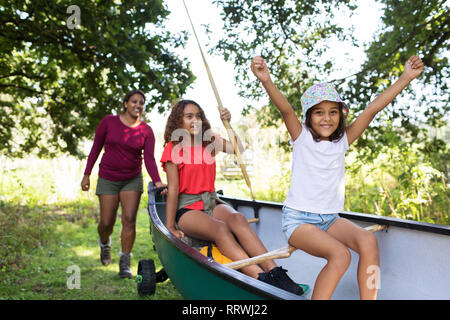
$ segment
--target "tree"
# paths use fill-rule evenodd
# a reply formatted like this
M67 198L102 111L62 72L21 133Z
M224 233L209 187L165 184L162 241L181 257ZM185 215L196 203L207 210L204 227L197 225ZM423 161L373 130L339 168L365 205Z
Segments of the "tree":
M130 90L138 87L148 94L145 112L157 108L161 112L169 107L171 102L182 95L194 79L187 61L175 55L171 49L183 46L187 33L173 35L166 30L163 23L169 13L161 0L137 1L90 0L70 1L32 1L20 0L14 1L0 0L0 107L0 153L12 156L21 156L34 151L40 156L50 156L61 151L80 156L79 141L84 137L92 137L96 126L104 115L121 110L123 96Z
M274 80L300 116L301 112L300 96L311 84L325 80L334 82L351 109L349 122L380 92L399 76L406 61L410 55L417 54L422 57L426 67L421 77L405 90L403 94L377 118L375 122L357 142L361 160L372 160L382 151L395 145L409 149L413 143L422 143L424 155L432 149L434 160L438 158L441 164L447 162L449 154L445 143L438 139L429 139L425 127L442 127L448 121L449 107L449 67L448 54L450 31L449 7L444 0L403 1L393 0L378 0L383 6L382 26L366 50L367 59L357 71L340 79L329 78L340 67L334 64L331 44L333 40L359 45L352 33L354 29L363 27L343 28L334 15L339 11L351 16L357 6L354 1L280 0L214 0L215 4L223 9L224 34L211 51L222 55L235 64L237 71L236 81L243 89L239 94L250 99L258 99L264 93L256 80L248 77L250 60L254 54L262 54L270 67ZM280 115L270 102L258 115L261 123L268 126L279 125Z

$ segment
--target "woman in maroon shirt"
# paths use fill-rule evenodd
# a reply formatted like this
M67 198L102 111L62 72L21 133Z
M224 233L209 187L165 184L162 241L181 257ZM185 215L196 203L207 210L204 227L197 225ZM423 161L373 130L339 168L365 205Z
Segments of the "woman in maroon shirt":
M111 243L110 239L116 219L119 202L122 208L122 223L121 244L122 250L120 254L119 277L131 277L130 266L131 251L134 243L136 231L136 217L141 195L143 191L142 166L142 154L148 172L154 184L159 188L165 187L160 178L154 156L155 137L150 126L141 120L145 99L144 93L139 90L133 90L126 95L123 102L123 113L119 115L108 115L103 118L97 127L93 145L89 155L81 186L83 191L89 190L90 184L89 177L93 167L104 146L104 152L99 167L99 175L96 192L99 198L100 206L100 221L98 225L99 243L101 249L100 258L103 265L111 263Z

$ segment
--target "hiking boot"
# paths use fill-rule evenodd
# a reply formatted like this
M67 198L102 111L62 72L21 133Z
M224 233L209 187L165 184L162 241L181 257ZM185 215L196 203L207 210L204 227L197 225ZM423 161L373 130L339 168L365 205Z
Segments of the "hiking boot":
M120 278L131 278L132 276L130 269L130 263L131 253L129 254L128 255L121 252L120 254L119 269L119 274L118 274Z
M258 280L259 280L277 287L284 290L288 291L297 295L301 295L304 293L302 288L291 279L287 274L287 270L280 266L268 271L270 272L260 273L258 276Z
M99 238L99 245L101 250L100 253L100 259L102 264L105 265L109 265L111 262L111 239L109 238L107 243L106 244L102 244Z

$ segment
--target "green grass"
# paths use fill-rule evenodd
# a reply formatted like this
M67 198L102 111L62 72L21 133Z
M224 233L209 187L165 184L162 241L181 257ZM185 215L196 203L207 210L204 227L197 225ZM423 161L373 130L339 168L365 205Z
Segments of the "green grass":
M1 206L0 219L3 227L9 228L9 232L2 230L2 244L0 248L0 299L73 299L80 300L103 299L118 299L122 300L139 299L183 299L169 280L158 284L154 295L142 298L138 295L136 279L118 279L118 263L120 247L120 234L121 228L119 218L112 236L112 263L108 266L101 265L99 258L98 236L96 228L97 224L95 215L97 203L87 205L76 202L60 206L30 207L7 204L3 202ZM134 277L137 273L137 264L140 259L153 259L157 270L162 268L149 233L149 219L145 208L139 210L137 222L137 235L130 267ZM74 273L68 273L68 267L76 265L80 271L80 289L68 289L68 278ZM18 216L12 217L11 212L16 212ZM8 227L3 223L10 220Z

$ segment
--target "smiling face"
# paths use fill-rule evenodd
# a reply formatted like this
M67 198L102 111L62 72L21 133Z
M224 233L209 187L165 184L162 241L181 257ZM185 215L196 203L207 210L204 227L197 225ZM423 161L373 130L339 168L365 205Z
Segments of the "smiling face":
M144 108L145 101L144 97L140 94L139 93L135 93L128 99L129 100L124 102L124 105L125 113L129 115L133 118L136 118L141 116Z
M311 109L311 126L314 131L320 136L320 140L329 140L329 137L335 132L339 125L340 119L340 114L339 105L337 102L327 101L323 101Z
M201 132L202 124L202 116L201 112L199 108L193 104L188 104L184 107L183 118L183 128L187 130L192 136L195 135L199 134Z

